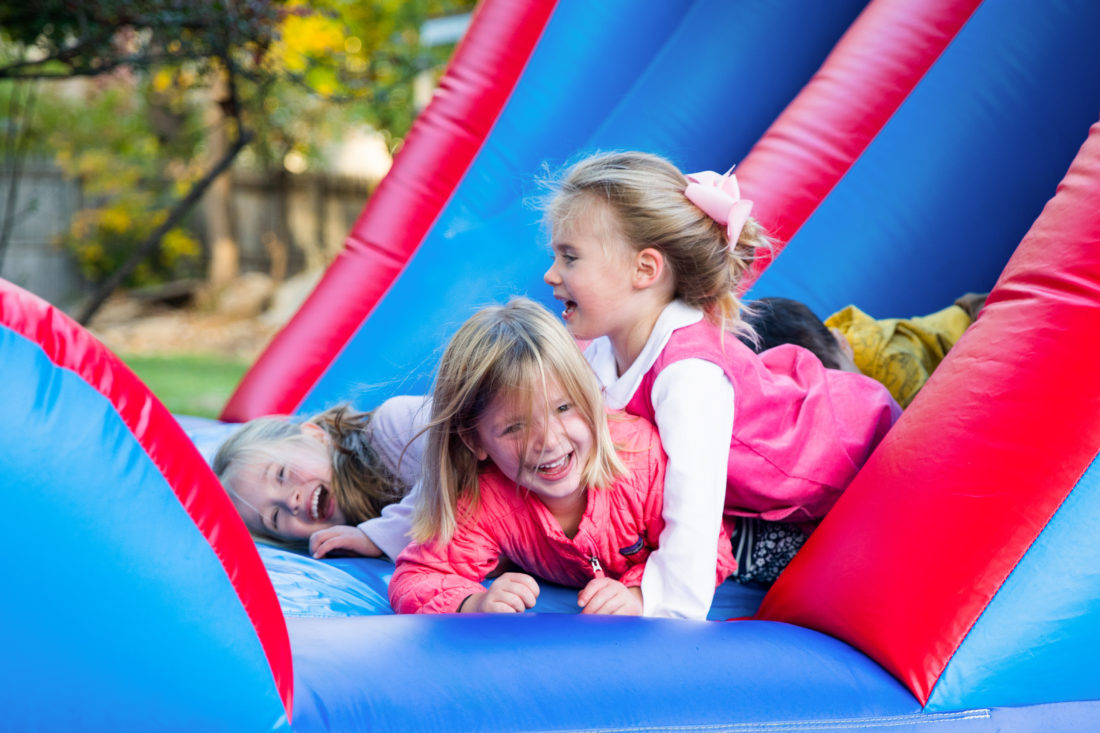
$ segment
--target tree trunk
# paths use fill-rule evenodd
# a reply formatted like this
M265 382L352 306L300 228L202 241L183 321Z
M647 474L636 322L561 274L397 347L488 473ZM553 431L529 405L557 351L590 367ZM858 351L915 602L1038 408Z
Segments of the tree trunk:
M202 206L210 252L210 257L207 275L207 284L210 294L215 296L239 275L240 267L239 247L233 232L231 206L231 174L227 171L214 180L202 201ZM231 145L227 126L233 122L224 113L224 104L229 98L229 89L223 74L219 74L210 92L210 102L206 107L205 119L209 133L209 158L211 163L222 159Z
M153 253L165 234L179 224L204 193L208 191L218 177L226 173L239 152L251 141L251 133L242 130L239 138L225 151L221 159L217 161L204 177L194 184L185 197L176 203L170 211L165 221L152 232L143 242L139 244L122 265L103 281L79 312L76 319L81 325L87 325L106 300L129 274L133 272L137 265Z

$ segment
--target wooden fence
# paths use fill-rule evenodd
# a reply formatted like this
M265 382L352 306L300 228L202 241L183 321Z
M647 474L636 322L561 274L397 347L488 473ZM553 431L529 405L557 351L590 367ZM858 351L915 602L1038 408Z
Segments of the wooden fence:
M280 278L327 265L339 251L346 236L361 211L374 185L365 179L323 174L259 173L233 172L229 206L232 234L239 248L241 272L260 271ZM10 169L0 166L0 227L11 227L6 246L0 253L0 276L69 311L93 289L81 275L71 255L56 244L61 235L67 230L74 215L84 206L80 183L66 179L54 165L36 160L24 165L16 182L13 201L9 207ZM209 257L209 239L200 205L194 208L186 225L204 246L204 258Z

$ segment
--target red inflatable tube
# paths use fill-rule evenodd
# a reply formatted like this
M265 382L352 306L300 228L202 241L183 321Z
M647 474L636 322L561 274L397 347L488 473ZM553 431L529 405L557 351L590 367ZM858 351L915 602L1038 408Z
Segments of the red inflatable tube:
M935 0L919 3L896 0L871 3L840 41L806 87L781 114L737 168L738 180L746 198L757 200L752 213L778 241L774 253L757 261L756 275L764 270L848 171L971 16L982 0ZM745 277L742 290L749 288L755 277Z
M153 396L131 370L86 331L50 304L6 281L0 279L0 315L5 326L38 345L55 365L73 372L110 401L119 416L155 464L219 560L255 628L273 674L277 690L289 717L293 698L293 672L289 638L279 602L251 538L229 498L197 449L165 407Z
M1057 191L1010 260L977 321L960 340L830 514L765 598L757 617L814 628L844 640L869 654L908 686L923 704L959 645L1095 457L1100 443L1100 395L1092 365L1100 354L1100 206L1100 126L1096 124Z
M384 295L415 252L483 144L527 62L556 2L549 0L487 3L478 11L434 97L413 126L393 167L376 191L345 242L345 248L329 268L311 296L250 369L223 410L220 419L234 423L266 414L291 414Z

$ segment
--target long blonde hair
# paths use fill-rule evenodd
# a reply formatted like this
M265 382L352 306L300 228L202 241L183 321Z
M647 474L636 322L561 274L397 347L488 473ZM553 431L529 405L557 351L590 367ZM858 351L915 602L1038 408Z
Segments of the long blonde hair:
M570 166L557 181L548 181L551 192L543 207L551 228L567 225L570 219L584 214L594 201L601 201L608 205L620 232L638 250L653 246L662 253L674 276L675 297L704 311L711 320L722 328L750 334L752 329L742 322L742 304L736 293L740 281L749 270L759 251L771 247L771 242L763 228L751 216L746 223L735 246L730 248L724 228L684 196L687 179L671 162L659 156L640 152L611 152L593 155Z
M357 524L378 516L384 506L399 500L408 492L409 487L390 470L372 446L370 436L372 412L358 412L346 403L316 414L305 421L320 426L326 435L332 470L331 489L335 500L350 524ZM219 448L212 461L213 470L229 493L234 495L236 478L244 467L267 462L292 460L309 449L316 439L305 434L300 425L284 416L265 416L248 421L233 433ZM266 540L286 543L259 528L252 528L253 533Z
M421 500L413 516L412 538L418 542L449 541L459 523L469 518L458 516L459 499L469 499L470 512L476 512L480 498L478 480L480 463L463 438L470 439L482 414L499 394L530 394L535 387L556 378L574 408L583 418L593 434L593 450L581 473L585 485L595 488L605 487L625 471L613 445L596 377L563 325L546 308L526 298L515 298L505 305L484 308L465 322L451 339L441 359L432 395L432 410L423 465L424 471ZM549 407L529 404L529 410Z

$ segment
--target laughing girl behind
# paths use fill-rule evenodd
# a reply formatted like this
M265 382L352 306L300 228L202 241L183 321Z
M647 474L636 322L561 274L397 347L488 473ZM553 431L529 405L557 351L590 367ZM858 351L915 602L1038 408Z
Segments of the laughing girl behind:
M371 556L386 554L394 558L406 544L411 503L394 504L407 495L419 477L422 439L409 442L417 432L421 397L393 397L371 412L360 412L345 404L323 411L299 423L283 417L269 416L248 421L225 441L213 458L213 467L251 532L260 539L291 545L309 542L312 555L319 557L334 551Z

